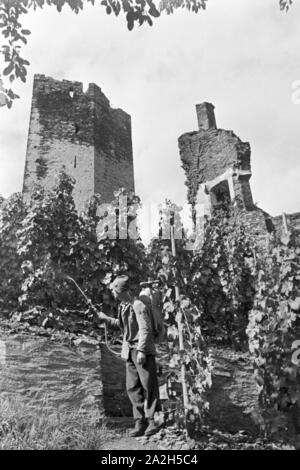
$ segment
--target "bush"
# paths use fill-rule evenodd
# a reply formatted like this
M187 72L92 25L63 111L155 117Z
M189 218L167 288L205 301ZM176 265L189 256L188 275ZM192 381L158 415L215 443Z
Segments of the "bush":
M26 214L26 208L22 200L22 194L16 193L6 200L0 200L1 209L0 216L0 281L0 308L2 312L8 312L18 306L18 297L21 292L21 269L22 259L17 253L18 231Z
M169 200L162 207L159 234L159 238L150 243L148 258L153 277L159 277L163 296L162 308L166 330L169 365L172 370L167 379L167 385L168 395L170 399L168 408L170 421L174 419L179 426L187 429L189 436L194 436L198 434L207 416L209 408L207 393L211 385L211 358L207 349L205 341L201 331L201 313L188 297L190 291L189 274L192 255L186 248L188 241L185 237L174 240L176 257L172 251L172 245L171 240L166 239L173 225L176 231L182 228L180 216L180 209ZM185 404L185 395L187 399Z
M105 226L110 216L118 214L120 196L127 199L126 217L123 217L123 231L133 227L136 216L136 208L139 204L139 198L132 193L121 190L115 194L115 198L108 210L108 215L98 210L102 201L100 195L94 195L87 204L82 214L77 213L72 195L74 180L62 171L58 176L57 182L53 190L47 192L37 185L28 204L23 204L21 195L16 195L4 204L0 229L1 253L0 267L1 277L1 285L0 290L2 302L10 311L17 308L23 311L36 308L54 313L63 309L85 310L86 306L84 299L67 276L73 277L95 304L101 304L107 293L106 283L120 273L126 273L137 283L144 279L147 273L144 249L137 231L135 238L111 239L106 229L99 237L99 227ZM122 227L117 223L117 232Z
M257 294L247 330L250 352L252 356L255 372L255 377L259 386L260 412L257 418L262 428L265 432L277 435L282 433L291 435L300 434L300 367L293 359L293 342L300 339L300 247L295 237L291 235L280 241L273 240L266 258L258 258L257 265Z
M203 333L214 342L222 344L229 344L238 350L247 347L246 329L248 322L248 314L252 307L255 290L254 280L252 271L254 242L247 236L247 231L241 220L239 210L235 207L220 205L214 211L212 218L206 222L203 244L199 251L195 253L192 264L192 300L200 309L202 313L201 325Z

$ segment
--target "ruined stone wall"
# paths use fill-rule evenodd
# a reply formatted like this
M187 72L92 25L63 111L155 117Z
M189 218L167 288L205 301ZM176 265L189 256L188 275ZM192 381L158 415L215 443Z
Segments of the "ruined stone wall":
M34 81L23 188L25 198L32 190L34 183L42 184L46 189L52 189L57 172L64 167L67 173L75 178L74 198L78 210L82 209L87 199L97 191L103 196L103 200L108 202L112 199L114 191L123 186L134 191L134 182L130 116L120 110L115 110L111 108L108 100L97 85L90 84L88 90L84 93L82 83L64 80L60 81L41 75L36 75Z
M286 214L286 221L287 227L290 231L290 229L295 230L300 236L300 213L298 212L296 213L290 214ZM273 216L272 220L274 227L279 237L280 237L284 234L285 230L284 222L283 217L282 215L274 217Z
M188 201L193 204L195 203L198 189L200 184L213 180L230 168L239 170L246 174L241 178L239 177L235 178L235 192L241 196L245 208L251 209L253 205L251 189L250 190L249 179L251 175L250 156L250 147L249 143L244 143L231 131L216 128L216 124L213 112L213 106L208 103L204 103L196 106L199 127L198 131L186 133L181 136L178 141L181 160L187 179L186 185L188 186Z
M30 331L15 331L2 322L0 326L0 394L2 398L13 399L17 398L30 404L37 412L45 407L52 412L76 412L80 410L87 413L92 420L98 420L106 416L132 416L132 408L126 393L125 362L120 358L113 355L104 344L88 338L83 338L79 336L77 340L71 340L60 338L59 332L50 332L43 330L43 337L35 332L34 328Z
M213 348L211 352L213 359L212 386L208 397L210 405L209 421L212 426L223 431L235 433L245 429L249 434L258 433L258 427L254 419L254 415L258 410L258 402L259 390L253 374L253 367L248 353L237 352L233 351L229 348Z
M113 192L117 189L122 187L134 191L134 176L132 152L131 123L131 118L127 113L120 109L111 109L108 100L105 104L97 86L94 95L96 100L95 117L95 191L104 195L105 201L110 201L113 197Z
M0 321L0 394L2 399L16 399L31 405L34 413L46 408L52 413L85 411L92 421L97 421L107 417L132 417L132 407L127 395L125 361L113 354L104 343L100 343L92 337L70 334L47 329ZM227 348L212 347L210 351L213 365L212 384L208 397L210 405L209 420L212 426L225 431L236 432L243 429L250 433L258 431L251 413L258 408L258 389L253 374L253 370L248 353L235 352ZM166 393L166 377L172 371L164 347L160 346L158 350L158 361L162 369L162 375L159 376L160 394L164 410L168 409L169 400Z
M240 214L240 218L241 222L246 228L247 232L249 236L256 240L256 244L263 249L266 249L268 245L269 239L269 235L272 230L272 225L271 227L269 223L270 217L262 209L256 208L255 210L249 211L242 211Z
M196 209L203 205L205 215L209 216L216 201L218 191L225 191L227 185L229 199L239 205L241 221L246 227L249 234L255 238L261 246L265 247L268 242L268 234L273 230L271 217L253 203L252 193L249 180L251 176L251 151L249 142L243 142L230 130L217 129L214 113L214 106L208 102L196 106L199 130L184 134L178 139L181 161L186 174L188 191L188 200ZM201 213L199 217L201 222ZM201 240L201 232L199 235Z
M288 229L294 229L300 235L300 213L286 214L284 220L282 216L272 217L254 204L250 185L251 171L251 150L248 142L243 142L230 130L217 129L213 105L207 102L196 105L196 110L199 130L186 133L179 137L178 142L182 166L186 174L186 184L188 188L188 200L199 213L195 219L197 227L203 227L204 216L210 216L213 206L217 201L216 195L219 190L226 187L223 183L227 183L229 198L239 204L241 221L247 228L249 235L253 236L262 248L267 246L270 233L274 232L281 236ZM197 233L200 247L203 240L202 233Z
M212 385L208 392L209 412L207 418L209 424L214 428L227 432L235 433L244 430L251 434L256 434L259 430L254 418L259 409L259 390L254 376L252 362L248 352L240 352L234 351L228 347L216 347L211 346L209 349L212 363ZM162 385L160 396L164 410L170 409L174 408L174 401L168 397L166 389ZM174 370L162 355L158 354L159 361L162 368L164 378L163 382L167 380L167 376Z
M290 226L294 229L300 232L300 214L298 211L297 213L289 214L287 214L288 224L288 226Z

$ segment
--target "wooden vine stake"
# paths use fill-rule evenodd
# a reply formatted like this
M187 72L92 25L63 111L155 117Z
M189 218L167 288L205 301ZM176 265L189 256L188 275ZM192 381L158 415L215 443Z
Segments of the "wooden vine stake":
M289 235L289 232L287 218L286 213L283 213L282 216L283 224L285 235Z
M184 363L182 363L181 368L181 378L183 393L184 416L186 433L187 431L187 413L189 402L188 397L188 393L186 379L186 368ZM177 322L179 337L179 350L180 354L183 354L185 350L183 337L183 333L182 312L179 311L180 315L177 315ZM172 253L173 257L176 258L176 249L174 231L174 222L170 224L171 243ZM180 290L178 284L175 283L175 293L176 301L179 305L180 299ZM173 277L176 279L176 276Z

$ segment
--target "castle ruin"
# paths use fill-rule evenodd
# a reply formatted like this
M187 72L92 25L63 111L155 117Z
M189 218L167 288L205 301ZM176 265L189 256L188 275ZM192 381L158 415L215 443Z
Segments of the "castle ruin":
M198 217L203 218L211 215L214 206L221 202L233 202L239 205L242 220L250 234L263 243L267 241L268 234L275 231L280 234L290 228L300 230L300 213L273 217L255 205L253 201L250 180L252 175L251 166L251 151L249 142L244 142L230 130L224 130L217 127L213 104L206 102L196 105L198 131L188 132L179 137L178 141L181 160L187 179L186 184L188 188L188 202L196 208Z
M106 202L113 197L113 191L121 186L134 190L134 182L130 116L121 110L112 109L100 88L91 83L85 93L81 83L56 80L37 74L34 83L23 191L27 198L36 182L51 190L54 182L54 176L63 166L76 180L74 194L77 208L81 209L88 198L96 192L101 194ZM6 393L24 392L24 353L28 358L26 371L26 393L40 408L45 390L54 409L73 408L87 409L100 418L106 413L111 416L124 416L132 414L130 404L126 400L124 363L114 357L104 344L100 349L95 343L80 341L74 347L57 345L46 338L37 341L36 335L27 334L4 337L8 355L7 364L0 378L0 389ZM218 129L212 103L203 103L196 106L199 130L184 134L179 139L180 158L187 177L188 200L194 207L199 204L203 208L202 215L210 215L214 206L220 202L232 202L239 204L243 221L255 237L265 240L272 231L287 231L291 226L300 230L300 213L276 217L272 217L254 204L250 185L251 173L251 152L249 143L243 142L231 130ZM213 350L214 369L210 394L211 424L219 429L235 433L243 429L257 434L250 412L257 407L257 387L248 353L235 352L227 348ZM37 380L42 384L39 397L36 388ZM48 370L50 362L52 374Z
M35 75L34 80L23 187L23 193L26 200L30 195L36 182L48 190L52 188L58 171L63 169L76 180L73 194L77 210L81 211L89 198L96 193L101 194L103 202L110 202L113 198L114 192L122 187L134 191L134 175L131 128L131 117L124 110L111 108L109 101L97 85L90 83L85 93L81 82L54 79L43 75ZM250 234L264 243L271 232L281 233L292 227L300 231L300 213L273 217L254 204L250 185L251 171L251 151L249 142L243 142L232 130L224 130L217 127L213 104L205 102L196 105L198 124L198 131L185 133L178 139L181 162L187 178L188 202L201 210L196 213L203 219L211 214L214 206L220 202L232 201L239 205L242 219Z
M89 84L87 91L83 92L83 83L65 80L60 81L43 75L35 75L34 80L23 187L23 193L25 198L29 196L36 182L48 190L52 188L58 171L64 168L69 175L75 178L74 197L76 207L79 211L83 209L85 202L95 193L101 194L104 202L110 202L113 198L113 193L121 187L134 191L134 177L131 130L131 117L124 110L111 108L109 101L98 86L94 84Z

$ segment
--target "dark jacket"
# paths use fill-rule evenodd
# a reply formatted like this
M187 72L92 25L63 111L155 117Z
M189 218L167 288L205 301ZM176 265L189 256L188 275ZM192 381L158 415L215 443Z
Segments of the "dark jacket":
M108 326L114 329L121 329L123 333L122 358L127 360L129 351L129 348L134 348L147 355L155 355L156 351L155 348L152 324L151 319L151 311L141 300L135 300L132 305L129 303L120 305L118 313L118 317L115 319L105 315L105 321Z

